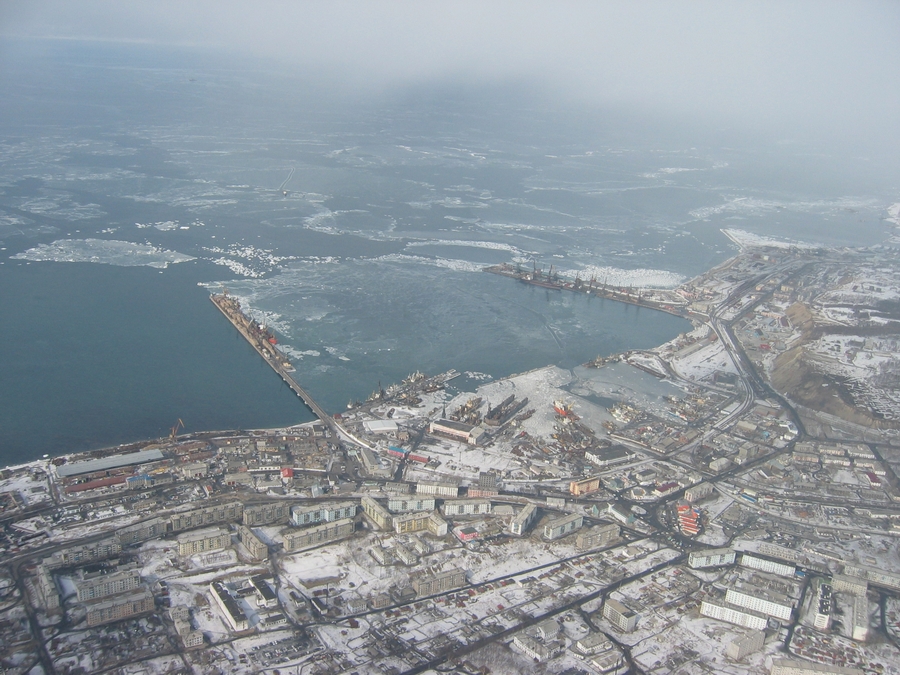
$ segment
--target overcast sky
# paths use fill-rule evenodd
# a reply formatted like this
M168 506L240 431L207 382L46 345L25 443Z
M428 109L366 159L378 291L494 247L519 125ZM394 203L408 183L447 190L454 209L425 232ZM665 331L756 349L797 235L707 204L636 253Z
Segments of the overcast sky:
M0 5L0 34L7 36L59 37L191 45L274 59L299 72L328 73L347 86L379 88L447 78L528 83L561 97L609 105L619 103L674 115L711 116L728 124L760 125L794 130L808 127L837 135L864 136L866 141L898 147L900 112L900 4L896 2L644 2L422 2L166 2L4 0Z

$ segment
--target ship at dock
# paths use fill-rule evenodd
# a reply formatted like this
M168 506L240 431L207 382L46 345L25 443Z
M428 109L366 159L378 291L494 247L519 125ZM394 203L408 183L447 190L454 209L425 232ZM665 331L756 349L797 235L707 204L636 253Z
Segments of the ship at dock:
M293 371L294 369L287 356L277 348L278 340L268 327L249 317L244 313L238 300L225 291L221 294L211 294L210 299L226 317L263 357L277 365L285 371Z

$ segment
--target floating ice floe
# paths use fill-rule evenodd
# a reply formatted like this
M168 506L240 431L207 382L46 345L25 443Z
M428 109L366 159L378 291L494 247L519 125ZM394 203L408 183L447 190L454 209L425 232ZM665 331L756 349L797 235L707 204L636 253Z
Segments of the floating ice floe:
M89 262L122 266L147 266L164 269L170 264L192 261L196 258L178 252L159 248L149 244L140 244L124 241L87 238L87 239L58 240L48 244L43 244L12 256L13 259L32 261L75 262Z
M887 221L892 223L897 226L900 226L900 203L895 203L890 206L886 209L888 216L886 219Z

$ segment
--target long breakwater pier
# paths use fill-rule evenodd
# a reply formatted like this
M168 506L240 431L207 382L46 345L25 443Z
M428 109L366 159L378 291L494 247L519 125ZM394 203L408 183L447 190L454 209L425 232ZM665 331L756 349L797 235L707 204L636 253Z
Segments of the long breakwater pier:
M274 336L265 328L252 319L245 315L237 299L230 296L226 293L213 294L209 297L213 303L239 332L254 348L318 418L329 426L335 434L344 436L332 417L325 412L305 389L291 376L289 371L293 369L287 357L276 348Z
M691 317L687 301L675 292L667 289L645 289L608 286L605 282L597 283L596 279L583 280L577 277L574 281L567 280L554 273L551 265L550 271L545 273L539 268L528 269L506 263L483 268L487 272L516 279L527 284L554 290L566 290L582 293L664 312L685 318Z

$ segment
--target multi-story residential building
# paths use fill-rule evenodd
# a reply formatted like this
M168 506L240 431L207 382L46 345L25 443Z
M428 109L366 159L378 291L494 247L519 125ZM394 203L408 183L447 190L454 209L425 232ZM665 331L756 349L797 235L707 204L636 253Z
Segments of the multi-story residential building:
M441 507L441 513L445 516L486 515L491 513L492 509L491 502L487 500L467 499L460 499L458 500L446 501Z
M459 492L459 487L457 483L428 481L420 481L416 483L416 494L429 495L433 495L443 497L457 497Z
M458 569L451 569L435 575L430 575L413 580L412 587L418 597L433 595L441 592L455 589L466 585L466 571Z
M158 538L165 536L168 527L167 521L161 518L152 518L152 519L116 530L116 536L121 546L126 546Z
M184 533L178 537L178 541L179 555L186 556L221 550L231 545L231 535L227 530L217 529L211 530Z
M832 578L832 585L835 592L844 592L859 596L865 596L868 589L868 583L865 579L841 574L835 574Z
M151 612L155 609L155 603L152 595L146 586L133 591L113 596L108 599L103 600L87 605L86 617L88 626L92 627L121 620L143 614Z
M733 660L739 660L750 654L757 652L764 646L765 634L764 630L753 630L748 633L732 640L726 648L726 655Z
M824 631L829 629L831 625L831 616L833 601L832 586L822 582L819 586L816 602L816 612L814 620L814 625L816 629Z
M869 605L867 597L864 593L863 595L854 596L852 618L852 636L853 640L863 642L867 641L869 634Z
M747 553L743 553L740 558L740 565L746 567L786 577L794 577L796 572L796 566L770 560Z
M367 495L361 498L361 506L365 514L379 529L386 530L392 528L393 519L390 513L374 499Z
M268 545L260 539L250 528L244 525L238 525L237 531L240 542L244 545L251 557L256 560L265 560L268 556Z
M259 526L275 524L287 524L290 519L291 513L289 504L284 502L278 502L274 503L252 506L245 506L242 515L244 525L249 526Z
M733 564L736 558L736 554L731 548L719 548L717 549L709 549L698 551L693 551L689 554L688 565L692 568L696 569L727 565Z
M79 580L75 582L78 600L82 602L93 600L137 589L141 584L140 570L136 569L97 576L89 579Z
M291 510L291 521L296 526L301 526L317 524L324 522L332 522L343 519L355 517L357 509L356 503L348 501L347 502L327 503L308 505L296 505Z
M730 604L760 612L784 621L790 621L793 613L793 604L786 596L760 588L748 586L740 589L731 588L726 591L726 602Z
M612 598L608 598L604 603L602 613L604 617L617 628L623 632L631 632L635 627L639 617L638 614L620 602Z
M435 508L435 499L432 497L410 497L408 498L390 498L388 501L388 510L397 513L403 513L417 511L433 511Z
M69 547L57 552L49 558L45 559L44 564L52 568L63 566L78 566L99 560L107 559L119 555L122 549L122 545L118 539L108 538L94 543L77 546Z
M243 503L235 501L219 505L215 505L174 514L170 518L170 528L173 532L224 523L234 523L242 521Z
M714 489L712 483L703 482L685 489L684 499L692 503L704 498L712 494Z
M618 539L620 532L620 526L613 523L596 526L584 531L579 531L575 540L576 546L580 549L586 549L602 547Z
M544 527L543 537L548 540L555 540L567 535L581 528L583 524L583 516L580 514L571 514L550 520Z
M570 492L574 497L599 491L600 487L600 481L599 477L592 477L584 479L570 482L569 487Z
M420 531L427 531L436 536L442 536L446 535L449 529L447 523L435 512L428 513L420 512L414 512L393 517L393 529L398 534L402 534Z
M537 508L534 504L530 503L524 506L512 520L509 527L511 534L519 536L523 535L531 525L537 516L538 512Z
M744 627L762 631L767 627L768 619L764 614L756 611L734 606L724 602L712 600L702 600L700 614L709 617Z
M852 576L869 581L869 583L886 587L892 590L900 590L900 574L891 573L872 568L868 568L849 564L845 564L843 571L845 575Z
M354 519L347 518L337 521L324 523L310 527L283 533L285 551L292 552L302 549L338 540L353 534L356 524Z

